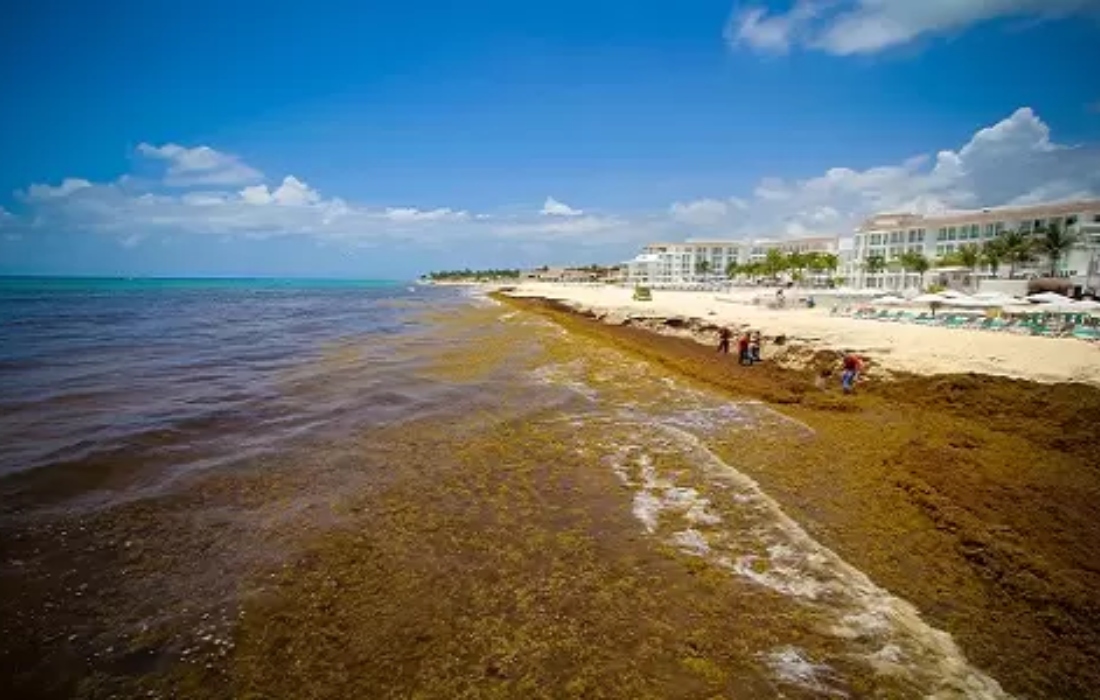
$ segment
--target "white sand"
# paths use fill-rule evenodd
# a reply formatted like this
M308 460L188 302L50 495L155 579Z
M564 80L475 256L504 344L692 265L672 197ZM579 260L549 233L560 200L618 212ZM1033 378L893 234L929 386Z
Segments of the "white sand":
M985 331L932 327L831 316L828 309L789 308L772 310L747 303L755 293L734 294L744 303L731 302L729 296L706 292L685 292L653 290L653 302L632 302L632 289L607 286L572 286L543 283L524 283L512 293L517 296L535 296L559 300L604 313L695 317L721 324L750 325L767 336L786 335L791 343L815 348L858 351L887 371L903 371L921 374L976 373L1007 376L1048 383L1073 381L1100 386L1100 347L1079 340L1023 336Z

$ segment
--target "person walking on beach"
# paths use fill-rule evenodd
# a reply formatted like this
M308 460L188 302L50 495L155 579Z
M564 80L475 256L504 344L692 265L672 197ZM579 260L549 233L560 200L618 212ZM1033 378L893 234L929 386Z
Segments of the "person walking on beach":
M760 352L761 352L762 337L760 331L756 331L751 335L749 350L752 362L757 363L761 362Z
M728 327L722 327L719 331L719 341L717 351L723 354L728 354L730 349L730 344L732 337L732 333Z
M854 353L850 352L843 357L842 387L845 394L849 394L853 391L855 382L863 368L863 359Z
M740 337L738 341L738 351L739 361L741 365L752 365L752 357L750 353L750 337L748 332L744 332Z

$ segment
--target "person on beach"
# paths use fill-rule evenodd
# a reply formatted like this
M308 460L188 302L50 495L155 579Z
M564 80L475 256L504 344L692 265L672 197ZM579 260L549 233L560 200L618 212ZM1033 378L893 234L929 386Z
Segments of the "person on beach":
M853 391L855 382L863 368L863 359L854 353L850 352L843 357L842 387L845 394L849 394Z
M749 349L752 363L757 363L761 362L760 352L761 350L762 337L759 331L755 331L751 336Z
M738 341L738 349L739 361L741 365L752 365L752 358L750 352L750 337L748 332L744 332L740 337Z
M719 341L717 351L723 354L728 354L730 349L730 344L732 337L732 333L728 327L722 327L719 331Z

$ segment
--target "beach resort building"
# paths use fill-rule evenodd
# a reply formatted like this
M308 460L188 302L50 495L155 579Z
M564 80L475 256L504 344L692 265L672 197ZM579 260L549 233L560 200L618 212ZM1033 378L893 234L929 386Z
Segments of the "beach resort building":
M622 265L622 283L659 287L695 286L725 281L727 268L732 262L741 265L764 260L772 249L785 254L815 252L836 254L840 262L836 271L814 276L806 270L804 280L812 286L824 285L832 279L849 288L899 291L916 291L933 282L959 288L991 287L1010 278L1017 280L1049 275L1051 263L1038 254L1023 262L1002 262L996 271L983 263L973 269L936 264L968 244L979 246L1010 231L1035 232L1055 224L1077 235L1077 244L1058 260L1056 275L1083 289L1100 290L1100 200L995 208L930 215L907 213L886 213L873 216L862 223L850 237L827 236L746 241L728 240L689 240L682 242L655 243L645 246L640 255ZM920 253L931 262L932 268L924 274L903 270L899 258L907 252Z
M1021 231L1029 234L1055 223L1078 235L1078 243L1058 263L1057 276L1066 278L1074 285L1095 289L1100 275L1097 252L1100 247L1100 200L961 211L927 216L907 213L882 214L871 217L857 229L854 239L854 264L850 269L849 283L856 287L889 290L917 289L932 280L959 282L975 286L978 279L1015 275L1019 279L1049 274L1050 262L1039 257L1018 265L1002 264L996 274L984 263L973 270L959 267L935 267L925 275L905 271L898 263L898 257L909 251L921 253L933 263L956 252L964 245L981 245L1009 231ZM881 258L884 268L867 262L873 258Z
M806 237L808 238L743 240L689 240L676 243L653 243L644 247L641 254L623 265L625 272L623 279L626 284L662 287L706 284L726 279L726 271L731 263L740 265L764 260L770 250L778 250L784 254L796 252L803 253L812 252L837 253L839 240L835 237Z

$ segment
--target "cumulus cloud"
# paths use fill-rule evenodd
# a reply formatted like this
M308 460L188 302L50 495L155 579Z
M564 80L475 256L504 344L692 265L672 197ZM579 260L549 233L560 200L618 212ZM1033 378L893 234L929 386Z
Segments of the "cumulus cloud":
M732 211L745 209L747 206L746 201L733 197L726 200L702 199L689 202L676 202L671 205L669 212L672 218L681 222L697 225L703 225L721 222Z
M495 226L494 230L506 236L552 235L558 237L585 235L610 229L622 223L619 219L591 216L583 216L564 220L546 221L521 221L503 222Z
M1020 18L1051 19L1080 14L1097 14L1097 0L800 0L785 12L772 12L762 5L753 4L734 13L725 30L726 39L732 46L744 46L763 52L782 53L797 45L838 55L867 54L910 43L924 37L938 36L963 31L970 26L1002 18Z
M789 50L793 42L800 38L806 26L818 13L818 4L810 0L799 0L787 13L770 13L766 7L751 6L736 14L727 25L724 33L727 41L732 45L747 45L757 50L767 52L784 53Z
M396 208L387 208L384 215L389 220L395 222L430 222L453 221L463 221L469 219L468 211L455 211L449 208L440 208L429 210L422 210L411 207L398 207Z
M581 216L585 213L581 210L575 209L564 203L558 201L551 197L547 197L540 213L545 216L557 216L574 217Z
M321 202L321 197L317 192L295 177L287 175L278 187L271 190L264 184L246 187L240 191L241 199L247 203L257 205L264 205L271 204L279 206L307 206Z
M696 220L697 227L710 233L754 237L849 233L863 218L879 212L900 211L928 214L958 209L988 207L1100 196L1100 150L1094 145L1071 146L1054 142L1048 126L1029 108L1024 107L998 123L979 130L957 150L943 150L932 156L921 154L897 163L858 170L844 167L834 167L817 176L801 180L766 177L754 189L754 196L744 208L720 210L711 199L673 205L674 211L704 211L709 215Z
M46 184L33 184L28 187L25 192L20 193L23 198L29 200L46 200L66 197L83 189L91 187L92 183L87 180L79 178L65 178L57 187Z
M164 179L165 184L172 186L186 187L198 185L224 185L231 186L260 181L263 176L259 171L244 163L235 156L218 151L206 146L188 148L172 143L156 146L141 142L137 149L138 153L147 158L168 163Z

